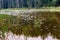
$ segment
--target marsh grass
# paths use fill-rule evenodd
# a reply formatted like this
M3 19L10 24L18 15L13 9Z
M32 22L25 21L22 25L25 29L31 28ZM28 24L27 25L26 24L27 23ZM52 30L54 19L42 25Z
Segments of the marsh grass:
M27 38L27 36L36 37L40 35L40 37L41 35L44 40L45 36L46 38L48 34L51 33L51 35L52 35L57 38L60 39L60 33L59 35L60 31L59 32L60 28L60 20L59 22L60 18L59 19L60 15L60 12L48 12L50 11L46 12L47 11L41 12L42 11L38 12L35 12L27 14L22 14L25 15L30 15L26 17L22 17L21 15L18 15L14 17L13 15L11 16L12 15L0 14L0 25L1 29L0 29L3 33L4 35L4 31L5 32L10 30L13 34L19 35L24 34ZM18 16L19 16L19 17L18 18ZM11 21L11 19L12 19L12 20ZM10 21L10 22L9 23L9 21Z

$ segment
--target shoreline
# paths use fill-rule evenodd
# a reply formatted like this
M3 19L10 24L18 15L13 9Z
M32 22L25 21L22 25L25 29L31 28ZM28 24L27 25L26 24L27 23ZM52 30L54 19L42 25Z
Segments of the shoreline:
M28 13L38 12L42 11L40 12L60 12L59 8L58 10L56 9L27 9L25 10L0 10L0 14L6 14L11 15L12 14L16 16L17 15L23 13L21 14Z

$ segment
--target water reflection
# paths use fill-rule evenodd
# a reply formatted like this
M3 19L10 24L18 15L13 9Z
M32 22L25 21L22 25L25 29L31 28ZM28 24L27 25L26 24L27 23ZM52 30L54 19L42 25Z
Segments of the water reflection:
M26 37L22 34L23 35L18 35L18 36L14 34L13 35L10 31L9 33L5 34L5 40L25 40ZM42 36L37 36L39 37L27 37L27 40L44 40L40 37ZM45 40L59 40L55 38L52 37L54 36L48 35L49 36L44 39Z

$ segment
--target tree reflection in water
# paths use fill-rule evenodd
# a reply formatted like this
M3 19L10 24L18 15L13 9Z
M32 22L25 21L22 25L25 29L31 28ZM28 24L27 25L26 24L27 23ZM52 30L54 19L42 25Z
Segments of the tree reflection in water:
M23 34L19 36L20 35L16 35L10 32L7 34L6 34L5 40L21 40L25 40L25 36ZM39 37L27 37L27 40L44 40L40 37L42 36L37 36ZM54 36L48 35L49 36L44 39L45 40L59 40L55 38L52 37ZM9 39L6 39L6 36L7 38ZM9 36L7 36L7 35L8 35Z

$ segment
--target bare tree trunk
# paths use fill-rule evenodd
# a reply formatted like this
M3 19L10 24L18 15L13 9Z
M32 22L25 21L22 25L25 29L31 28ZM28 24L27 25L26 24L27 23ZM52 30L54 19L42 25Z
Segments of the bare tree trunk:
M34 8L36 8L36 0L34 0Z
M0 9L1 7L1 0L0 1Z
M14 0L12 0L11 5L13 9L14 7Z
M11 8L11 0L9 0L8 3L8 8Z
M28 9L29 8L30 4L29 0L27 2Z
M38 2L37 6L39 9L41 2L40 0L37 0L37 4Z
M16 8L19 8L19 0L16 0Z
M1 3L2 6L1 7L3 8L3 0L2 1L2 5Z
M23 9L23 0L21 0L21 6Z

